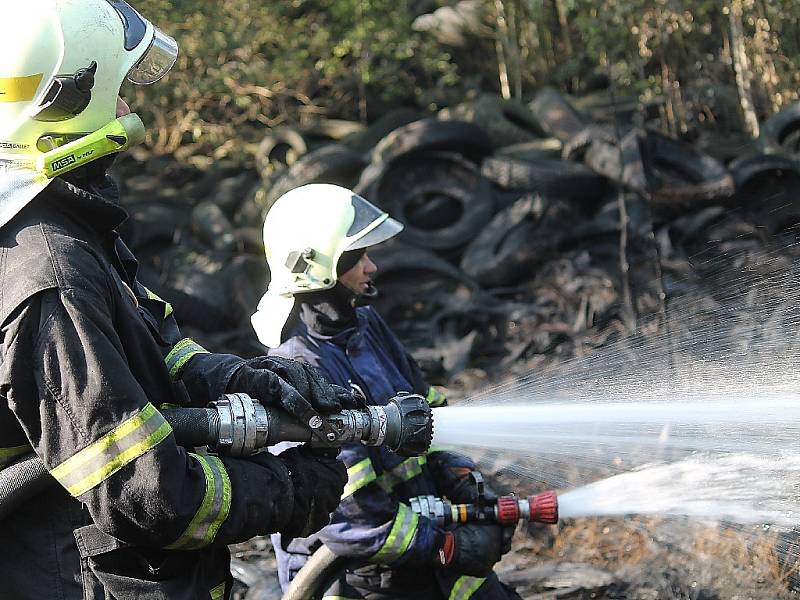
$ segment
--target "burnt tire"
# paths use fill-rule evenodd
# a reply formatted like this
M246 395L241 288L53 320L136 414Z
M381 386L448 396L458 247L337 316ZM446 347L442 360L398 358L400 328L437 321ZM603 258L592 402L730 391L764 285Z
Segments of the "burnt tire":
M538 123L546 135L558 138L564 143L576 134L588 124L586 120L558 90L552 87L546 87L537 93L528 106Z
M544 132L528 107L516 100L503 98L493 94L482 94L476 100L441 110L438 116L440 120L462 120L476 124L486 132L495 148L499 148L511 144L525 143L545 136Z
M350 137L363 133L366 128L361 122L341 119L322 119L302 129L303 136L320 141L342 141Z
M505 190L527 190L549 196L564 198L593 198L603 194L607 183L604 178L585 166L577 163L555 159L539 159L535 161L524 161L503 157L490 157L484 161L481 171L486 178Z
M555 255L570 228L570 212L562 201L548 202L537 196L528 195L496 215L467 248L461 262L461 268L466 274L485 287L498 287L511 284L530 276L532 269Z
M475 165L455 154L428 152L410 155L384 166L383 170L375 175L368 197L380 205L405 226L400 239L415 246L441 251L459 249L473 238L494 213L494 200L489 182L483 178Z
M299 158L307 153L308 149L305 139L302 134L292 128L278 128L265 137L259 145L255 153L255 162L258 172L265 178L275 167L286 166L292 166Z
M380 141L373 150L372 163L388 163L412 153L423 152L455 152L477 163L492 152L492 142L482 128L471 123L460 121L441 121L433 118L429 118L410 123L395 130Z
M296 187L312 183L326 183L340 185L348 188L354 186L366 164L361 155L340 144L330 144L313 151L303 157L296 163L276 177L267 194L266 202L268 208L281 196Z
M370 251L370 256L374 257L378 270L375 279L377 285L390 278L402 279L409 273L424 271L440 276L446 279L451 279L464 284L471 288L476 288L476 283L457 267L429 250L412 246L401 242L394 242L389 244L384 244Z
M585 162L594 170L631 190L647 195L654 206L678 208L689 203L727 198L733 195L734 183L731 174L719 161L684 142L664 136L656 132L647 130L633 130L623 137L620 145L598 141L593 142L586 151Z
M768 119L761 126L758 141L758 146L761 151L767 153L784 153L800 155L800 108L800 101L785 108Z
M172 245L180 231L188 227L190 220L191 211L189 207L159 202L142 202L125 206L131 216L120 226L120 234L126 242L134 251L143 252L149 248L161 245Z
M781 177L785 174L794 175L800 177L800 161L785 155L773 154L766 154L736 159L728 166L734 180L737 192L744 189L758 179L767 176Z
M614 127L609 125L589 125L574 135L563 145L561 157L566 160L570 160L580 162L584 160L586 152L593 142L601 142L609 144L615 144L619 141L617 133Z
M354 151L361 154L368 155L373 148L385 137L398 128L418 120L422 117L416 110L405 108L399 108L390 111L373 122L365 130L349 135L341 143Z
M640 143L645 175L652 198L655 202L662 202L667 204L728 198L734 194L734 182L730 173L724 165L709 155L698 150L686 143L648 130Z
M517 144L508 145L497 149L494 156L499 156L525 161L535 161L544 158L560 158L562 150L562 142L556 138L542 138L534 141Z
M738 159L729 165L736 185L736 200L750 215L751 220L773 233L793 228L800 222L800 210L796 201L797 190L800 189L800 161L786 155L768 154Z
M389 211L406 225L400 237L406 242L419 247L442 251L462 247L477 234L493 214L493 202L489 182L480 177L476 187L471 189L456 185L439 184L434 181L423 183L411 189L409 196L402 201L393 203ZM459 206L454 219L451 215L455 212L450 207L456 202Z

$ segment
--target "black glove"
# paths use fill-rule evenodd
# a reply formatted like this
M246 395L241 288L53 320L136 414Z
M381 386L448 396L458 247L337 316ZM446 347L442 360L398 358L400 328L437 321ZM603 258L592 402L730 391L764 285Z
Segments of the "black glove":
M285 539L297 537L305 537L319 530L329 523L331 513L338 505L348 479L345 465L340 460L312 452L306 445L288 449L277 456L288 466L294 489L294 507L288 523L280 532Z
M226 391L230 393L246 393L257 399L266 406L278 406L297 417L304 424L310 424L313 419L320 424L319 413L326 414L341 411L343 400L353 401L351 394L343 388L327 383L313 367L299 362L281 358L267 357L259 357L245 361L242 366L235 371L228 384Z
M442 548L439 553L438 561L441 566L458 574L469 575L477 577L484 577L490 574L494 565L500 560L502 554L503 540L503 527L496 525L472 524L465 524L445 533L445 538Z
M474 470L467 467L451 467L445 469L441 480L439 486L451 501L458 504L465 503L477 503L477 486L471 478L470 473ZM487 502L491 502L497 499L498 495L488 483L484 479L484 497Z
M215 539L217 543L228 544L242 542L255 536L273 533L281 529L288 521L294 502L291 478L286 464L276 456L263 452L247 458L218 457L223 463L230 479L232 491L230 516L222 525Z
M448 472L445 483L449 489L447 494L452 503L459 504L473 504L477 503L477 487L469 476L470 470L466 468L456 467L447 470ZM502 526L503 534L503 539L501 547L501 555L510 552L512 539L517 525L512 525ZM484 498L486 502L490 504L496 501L499 495L494 490L487 482L484 482Z

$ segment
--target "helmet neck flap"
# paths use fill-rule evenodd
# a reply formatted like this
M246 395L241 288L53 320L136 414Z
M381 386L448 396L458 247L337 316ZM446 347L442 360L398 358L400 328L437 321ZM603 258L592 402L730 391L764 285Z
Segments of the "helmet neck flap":
M169 71L177 55L177 43L161 32L123 0L3 0L0 4L0 51L4 57L0 70L0 227L4 224L56 177L107 155L122 151L144 140L144 127L136 114L116 118L117 97L124 78L140 84L153 83Z

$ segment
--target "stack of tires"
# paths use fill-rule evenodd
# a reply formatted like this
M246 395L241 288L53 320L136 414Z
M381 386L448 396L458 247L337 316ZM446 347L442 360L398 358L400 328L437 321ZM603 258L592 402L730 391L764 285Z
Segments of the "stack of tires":
M591 112L580 111L572 100L552 88L542 88L528 104L484 94L426 117L406 108L389 112L369 126L343 121L323 121L310 128L281 128L270 132L256 149L255 171L233 162L209 163L201 168L183 166L159 156L137 161L136 154L118 162L131 215L122 232L140 257L142 278L151 289L171 301L180 320L201 341L248 355L263 352L250 330L249 317L269 279L260 235L264 214L281 194L306 183L333 183L354 189L405 224L400 237L375 249L381 311L432 373L444 380L470 365L503 371L519 359L541 354L570 356L583 333L598 328L616 336L622 323L647 327L663 315L665 298L680 291L693 272L688 257L699 250L751 247L740 236L751 224L776 234L800 222L800 205L794 198L800 182L800 105L791 106L763 123L761 137L726 165L693 145L664 135L651 126L633 126L634 109L593 99ZM735 209L740 223L729 227Z

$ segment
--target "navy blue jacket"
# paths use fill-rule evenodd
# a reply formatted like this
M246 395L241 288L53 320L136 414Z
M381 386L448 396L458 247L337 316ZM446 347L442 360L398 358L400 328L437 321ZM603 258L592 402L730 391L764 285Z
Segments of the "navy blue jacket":
M435 562L443 540L443 530L427 519L418 517L408 508L407 499L420 495L448 495L449 484L453 481L453 470L474 469L474 464L469 458L435 450L419 458L403 458L383 448L349 445L342 449L340 457L348 467L349 480L338 508L333 514L331 523L312 538L288 540L273 536L279 568L279 578L284 589L321 540L336 554L353 558L352 565L378 564L384 566L380 580L396 585L440 588L445 598L457 582L463 588L477 588L483 580L475 578L444 578L438 575ZM317 367L329 381L343 386L358 385L366 395L368 403L383 405L401 390L426 396L433 407L445 404L444 396L426 383L416 363L376 311L370 307L357 308L357 325L331 336L324 336L308 328L300 320L291 330L289 339L270 353L306 362ZM410 588L393 597L423 597Z

